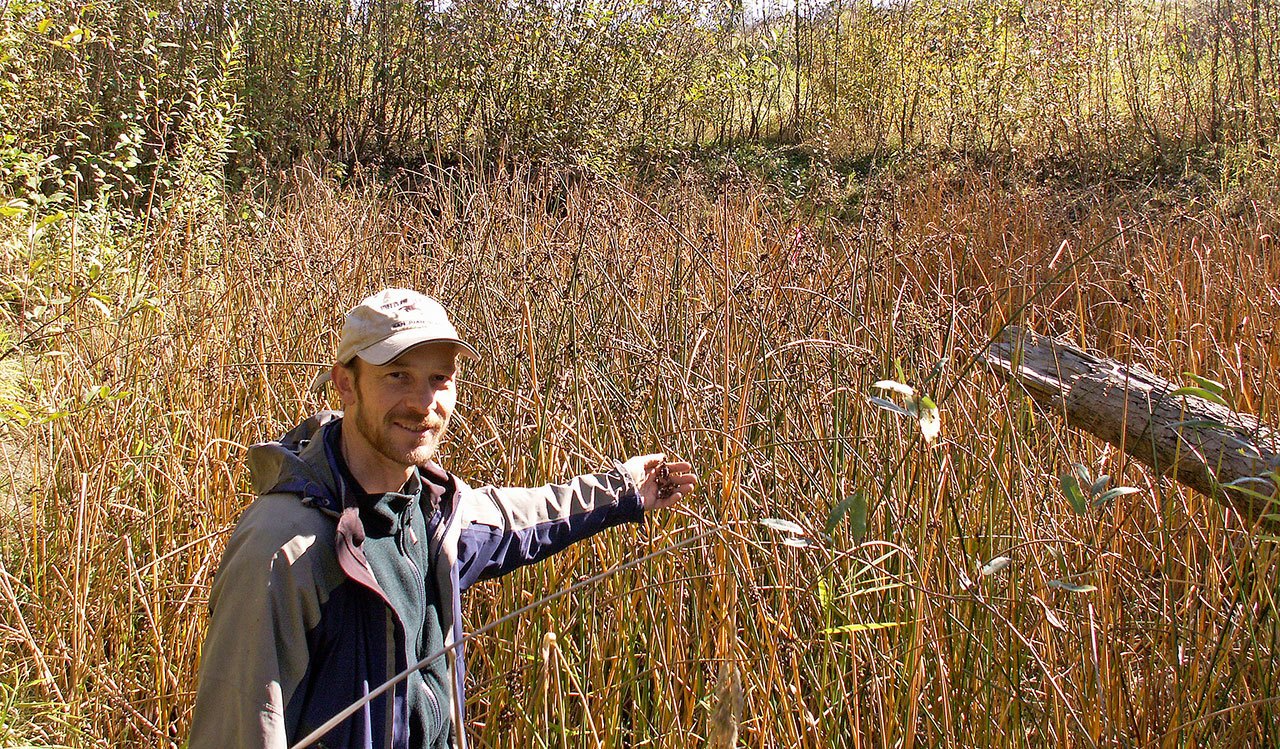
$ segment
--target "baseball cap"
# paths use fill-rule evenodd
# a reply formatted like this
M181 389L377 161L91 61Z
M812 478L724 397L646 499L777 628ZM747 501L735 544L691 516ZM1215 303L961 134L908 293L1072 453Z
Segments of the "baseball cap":
M433 298L409 289L389 288L368 296L346 314L335 359L342 364L348 364L357 356L374 365L386 364L414 346L434 342L448 342L459 346L461 356L472 359L480 358L474 347L461 339L442 305ZM312 390L318 390L330 377L326 370L312 384Z

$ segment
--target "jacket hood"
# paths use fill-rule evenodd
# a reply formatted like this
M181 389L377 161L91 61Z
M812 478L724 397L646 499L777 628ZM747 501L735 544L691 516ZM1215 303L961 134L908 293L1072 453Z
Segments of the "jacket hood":
M342 513L344 491L339 477L334 476L322 432L324 428L342 417L342 412L328 410L318 412L293 428L277 440L252 445L248 452L247 461L251 474L254 494L290 493L299 495L305 503L334 514Z

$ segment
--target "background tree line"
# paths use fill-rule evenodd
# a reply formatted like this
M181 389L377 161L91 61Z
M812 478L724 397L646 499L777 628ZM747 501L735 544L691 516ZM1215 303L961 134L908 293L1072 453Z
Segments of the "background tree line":
M579 167L608 168L682 148L760 143L798 145L832 158L862 158L921 148L965 153L1013 152L1032 158L1180 161L1190 154L1237 158L1268 157L1277 124L1279 14L1272 0L1165 2L1145 0L833 0L751 13L739 2L669 2L665 0L361 0L186 0L8 0L0 34L0 174L11 187L16 180L93 192L105 186L141 195L148 180L171 178L153 169L195 146L206 159L231 155L231 166L249 170L255 160L288 161L319 151L345 161L449 159L483 150Z

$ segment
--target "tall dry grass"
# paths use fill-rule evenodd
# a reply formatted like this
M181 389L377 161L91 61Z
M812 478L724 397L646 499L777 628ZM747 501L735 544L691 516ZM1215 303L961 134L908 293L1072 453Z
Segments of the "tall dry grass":
M75 296L48 311L65 330L22 346L23 383L52 413L3 430L12 477L0 538L0 741L103 747L180 745L189 722L209 585L229 530L249 501L243 451L325 404L306 393L312 375L330 358L342 312L370 290L397 283L440 295L484 359L467 370L445 465L475 483L536 484L604 465L606 458L659 448L695 462L703 488L679 510L580 544L554 560L471 590L466 615L473 628L607 567L713 528L708 538L497 628L470 646L470 734L478 747L656 746L742 745L764 747L994 746L1273 746L1279 744L1275 545L1214 504L1146 471L1035 409L1026 397L968 363L1002 324L1018 321L1172 376L1187 370L1224 381L1240 406L1276 423L1280 270L1275 193L1142 187L1112 192L1066 189L963 167L860 184L844 215L795 209L757 184L708 185L692 174L662 187L567 181L518 171L421 176L399 189L340 189L324 179L300 179L283 199L246 205L228 224L161 227L127 249L133 284L156 298L125 316L123 296L102 309ZM909 383L938 400L944 422L940 441L928 447L910 423L866 403L871 382L896 375L895 361ZM1056 484L1073 461L1142 491L1085 516L1075 515ZM833 507L860 493L868 509L836 524L829 540L819 536ZM803 549L755 520L785 518L810 529ZM30 273L30 254L8 253L5 275ZM28 301L10 296L11 334L32 333L16 317ZM1012 558L1006 570L983 576L978 569L997 555ZM1049 586L1054 580L1097 586L1087 593Z

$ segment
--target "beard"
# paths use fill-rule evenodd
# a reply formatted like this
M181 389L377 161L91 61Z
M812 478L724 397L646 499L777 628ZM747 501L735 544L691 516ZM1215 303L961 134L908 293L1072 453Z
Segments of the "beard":
M390 413L378 424L361 409L357 409L354 421L357 430L376 452L399 465L410 466L423 466L433 458L447 431L448 421L433 413L422 415L399 412ZM407 435L396 423L410 425L426 434L414 445L397 444L391 435Z

